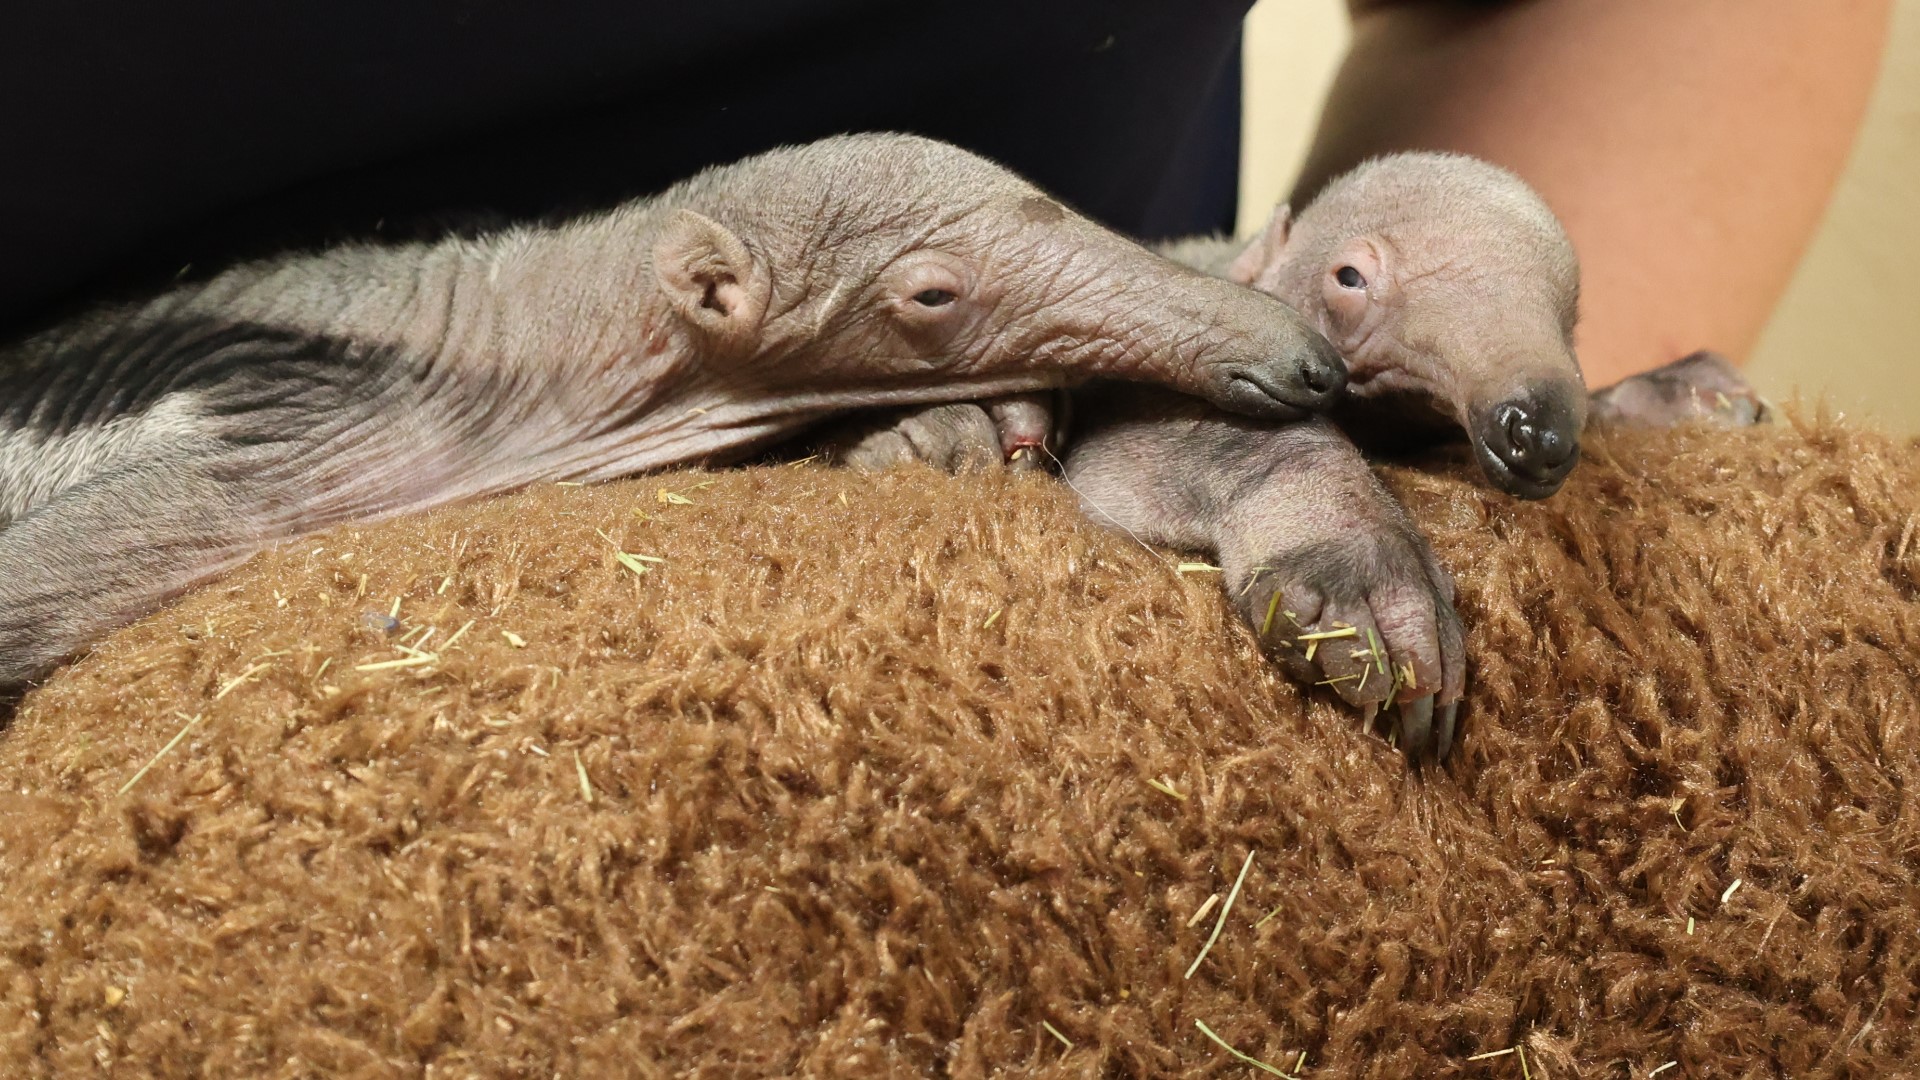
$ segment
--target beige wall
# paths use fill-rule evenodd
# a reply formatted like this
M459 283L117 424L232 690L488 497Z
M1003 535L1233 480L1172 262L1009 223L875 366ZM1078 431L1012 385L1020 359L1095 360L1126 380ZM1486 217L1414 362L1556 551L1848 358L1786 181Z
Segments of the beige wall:
M1899 0L1883 75L1852 160L1825 222L1752 358L1748 370L1764 394L1783 401L1799 389L1809 401L1823 395L1842 411L1869 416L1889 429L1920 435L1920 0ZM1256 229L1293 178L1347 37L1344 0L1259 0L1249 19L1246 48L1246 103L1240 231Z

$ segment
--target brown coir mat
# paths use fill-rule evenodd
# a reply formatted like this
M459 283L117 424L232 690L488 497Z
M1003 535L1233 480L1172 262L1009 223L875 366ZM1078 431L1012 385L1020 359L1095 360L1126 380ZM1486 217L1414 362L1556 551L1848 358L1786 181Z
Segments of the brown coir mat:
M1459 579L1473 662L1456 759L1418 776L1346 710L1275 677L1206 574L1083 523L1066 491L1041 478L847 475L809 465L658 477L598 488L560 487L289 545L118 636L29 696L0 740L0 1076L491 1077L1269 1076L1225 1047L1299 1077L1888 1077L1920 1074L1920 536L1920 448L1822 423L1731 435L1689 433L1600 439L1562 495L1534 505L1484 491L1454 467L1390 473Z

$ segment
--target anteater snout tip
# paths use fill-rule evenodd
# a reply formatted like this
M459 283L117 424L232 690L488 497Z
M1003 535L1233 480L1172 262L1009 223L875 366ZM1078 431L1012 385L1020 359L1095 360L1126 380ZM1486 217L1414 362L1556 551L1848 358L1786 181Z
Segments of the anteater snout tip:
M1232 411L1263 418L1295 419L1310 413L1324 412L1334 405L1347 383L1347 370L1344 360L1328 345L1324 350L1310 348L1283 359L1227 366L1223 371L1222 390L1216 403Z
M1311 393L1325 400L1321 408L1329 406L1345 388L1348 376L1347 363L1330 342L1315 333L1309 340L1299 363L1301 385Z
M1483 413L1474 438L1484 470L1497 486L1523 498L1543 498L1557 491L1578 461L1582 419L1581 414L1554 395L1525 395L1497 403Z

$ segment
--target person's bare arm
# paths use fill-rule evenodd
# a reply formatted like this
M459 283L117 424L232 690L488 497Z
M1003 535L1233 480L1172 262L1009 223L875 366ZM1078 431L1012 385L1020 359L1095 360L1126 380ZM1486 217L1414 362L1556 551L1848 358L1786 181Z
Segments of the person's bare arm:
M1352 0L1355 39L1331 93L1315 143L1292 198L1298 207L1328 179L1369 155L1400 149L1449 149L1471 153L1510 167L1541 191L1568 227L1583 264L1583 313L1578 345L1589 386L1599 388L1706 347L1745 359L1809 241L1847 157L1878 70L1890 0L1535 0L1503 3L1467 0Z

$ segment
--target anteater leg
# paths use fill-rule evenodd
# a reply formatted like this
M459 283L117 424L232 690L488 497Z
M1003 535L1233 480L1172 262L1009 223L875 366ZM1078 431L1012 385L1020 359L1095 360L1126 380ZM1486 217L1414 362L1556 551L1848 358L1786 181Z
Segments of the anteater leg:
M1148 390L1114 387L1094 390L1075 398L1077 435L1064 467L1091 518L1128 530L1144 541L1217 551L1232 601L1289 673L1302 682L1324 684L1371 716L1382 703L1396 708L1392 725L1409 757L1444 757L1450 747L1455 706L1464 685L1463 634L1453 606L1453 584L1417 529L1350 441L1324 419L1267 425L1227 415L1194 400Z

